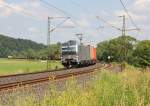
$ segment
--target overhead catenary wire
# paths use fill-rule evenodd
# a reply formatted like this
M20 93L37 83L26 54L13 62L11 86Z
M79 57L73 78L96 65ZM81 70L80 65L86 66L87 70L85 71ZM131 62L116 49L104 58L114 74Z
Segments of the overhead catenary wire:
M125 5L127 5L129 0L125 0L124 4L125 2Z
M90 35L92 35L88 33L84 28L84 27L79 24L78 23L76 20L77 19L73 16L71 16L73 15L67 12L62 9L61 9L50 3L44 0L39 0L46 5L55 9L62 13L64 15L68 17L70 17L70 21L81 31L85 31L83 32L86 33Z
M135 30L141 33L142 33L143 29L139 28L135 22L134 21L132 17L129 13L123 1L121 0L120 1L121 5L122 5L124 10L128 16L131 22L135 28L133 29L128 29L125 31L130 31ZM137 36L138 35L134 36L137 37ZM128 0L125 1L127 2ZM138 32L137 34L139 34Z
M129 13L125 5L122 0L119 0L121 4L122 5L124 10L130 19L131 22L138 31L140 30L134 21L132 17Z
M50 30L50 32L54 31L55 29L59 27L63 24L69 19L71 18L69 17L68 17L60 23L55 26L55 27Z
M97 16L97 19L101 20L102 22L106 23L108 25L111 27L115 28L115 29L117 29L117 30L122 31L122 29L105 20L105 19L102 18L102 17ZM131 19L130 20L132 21L132 24L134 24L134 26L136 26L136 28L132 28L132 29L127 29L125 31L140 30L134 22L131 16L130 16L130 14L128 13L129 16L130 16ZM90 13L89 10L80 5L80 4L72 0L70 0L72 3L74 3L87 12ZM127 4L128 0L125 1L125 3ZM104 28L103 26L100 26L100 28ZM127 10L124 4L123 4L126 10ZM122 3L123 3L123 2ZM128 11L127 11L128 12Z
M39 0L46 5L51 7L66 15L67 14L69 14L67 12L61 9L50 3L44 0Z
M113 28L117 30L122 31L122 29L118 27L107 21L103 18L99 16L95 17L99 20L100 20L104 23ZM71 2L76 4L78 6L84 10L88 13L90 13L89 10L90 9L87 9L82 6L78 3L72 0L70 0ZM103 28L104 28L104 26L101 26L96 29ZM130 30L126 30L126 31L135 30L133 29L128 29ZM127 1L126 0L126 2L127 2Z
M73 5L77 6L88 13L88 14L92 14L91 13L88 8L86 8L77 2L73 0L69 0Z
M51 7L57 10L62 13L64 13L62 14L68 17L70 17L70 19L73 23L74 24L77 26L78 26L82 27L76 23L77 22L72 19L74 17L72 15L65 11L59 8L48 2L44 0L39 0L42 2L46 5Z
M71 3L77 6L83 10L87 12L85 13L92 14L90 10L84 6L83 6L77 2L73 0L69 0ZM95 17L95 16L94 14L94 18L100 18L97 20L101 20L101 21L109 26L110 26L120 31L122 30L118 27L106 21L106 20L99 16ZM105 28L105 26L98 26L96 29L97 32L99 29ZM106 35L106 34L109 35L110 33L109 34L107 33L102 32ZM108 12L107 11L107 13L108 13Z
M112 24L108 22L102 18L98 16L97 15L97 19L102 21L108 25L120 31L123 30L119 28Z
M100 16L96 16L97 19L100 20L111 27L112 27L120 31L122 30L122 29L118 27L107 21L101 17ZM88 13L90 13L89 9L85 8L78 3L72 0L70 0L70 1L78 6ZM100 26L97 28L95 29L104 28L104 26Z
M117 30L122 31L122 29L116 26L102 18L102 17L99 16L95 17L99 20L100 20L104 23L113 28ZM85 8L78 3L72 0L70 0L70 1L81 8L89 14L90 12L90 10L86 8ZM95 29L99 30L97 29L101 28L104 28L104 26L101 26Z
M75 21L72 15L65 11L59 8L58 8L52 4L44 0L39 0L42 2L46 5L50 7L54 8L65 15L65 16L69 16L71 21L73 22L73 24L79 28L81 29L79 30L84 30L84 35L87 31L85 30L84 29L84 28ZM91 13L87 8L85 8L78 3L72 0L71 1L71 2L76 4L76 6L78 6L88 13L88 14ZM113 25L109 24L110 25L118 30L122 30L121 29ZM105 22L108 24L106 20ZM104 23L104 18L103 21ZM97 32L97 27L96 30ZM87 34L89 34L88 32ZM94 15L94 17L95 17L95 16ZM90 35L91 35L91 34L90 33Z
M67 16L71 16L71 18L70 18L75 25L81 27L78 23L75 23L77 22L72 19L73 16L67 12L59 8L58 8L50 3L44 0L40 0L40 1L49 6L52 7L61 12L65 15ZM117 28L115 29L121 30L121 29L108 22L102 18L99 17L100 21L101 20L105 23L106 23L112 27ZM85 11L89 13L90 13L89 10L83 7L78 3L72 0L70 0L71 2L76 4L77 5Z
M89 9L82 6L78 3L72 0L70 0L70 1L78 6L88 13L91 13ZM110 23L104 19L98 16L95 18L98 18L105 23L111 26L112 27L116 28L116 29L120 30L120 28L119 28L114 25ZM103 28L103 26L100 26L100 28ZM95 16L94 15L94 17L95 17Z

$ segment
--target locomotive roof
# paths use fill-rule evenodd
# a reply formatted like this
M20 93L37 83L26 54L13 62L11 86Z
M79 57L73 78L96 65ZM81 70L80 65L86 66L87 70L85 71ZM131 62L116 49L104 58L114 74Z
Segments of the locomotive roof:
M70 40L70 41L63 43L62 42L62 46L75 45L77 44L77 41L74 40Z

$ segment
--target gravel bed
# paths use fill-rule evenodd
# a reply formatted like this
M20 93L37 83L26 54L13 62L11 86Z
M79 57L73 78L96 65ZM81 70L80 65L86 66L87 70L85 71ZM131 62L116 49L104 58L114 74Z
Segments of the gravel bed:
M52 77L63 74L75 72L82 71L86 71L94 68L98 68L102 66L102 64L98 63L98 64L91 66L82 68L72 69L68 69L59 71L51 72L50 71L48 72L49 71L39 73L25 74L16 75L5 77L1 76L0 79L0 85L11 83L20 82L21 83L23 81L36 79L48 77L52 78Z
M8 103L11 103L12 106L16 106L16 100L20 99L20 103L23 99L24 100L30 96L31 97L35 100L35 102L39 103L40 106L40 103L44 98L45 95L50 95L51 93L50 91L51 87L53 84L57 86L56 87L58 91L62 91L67 89L65 85L68 80L72 80L72 78L64 78L62 79L61 79L53 81L46 82L38 84L37 84L30 86L22 87L12 90L10 90L3 92L1 90L0 95L0 101L1 101L0 105L5 106L9 106L10 104ZM76 83L81 85L81 87L85 87L88 86L88 82L94 79L98 72L92 72L94 73L90 73L77 76L73 77L73 78L78 82Z

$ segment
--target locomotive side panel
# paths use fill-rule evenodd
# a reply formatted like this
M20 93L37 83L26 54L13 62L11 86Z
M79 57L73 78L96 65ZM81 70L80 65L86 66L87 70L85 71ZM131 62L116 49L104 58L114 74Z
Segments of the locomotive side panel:
M89 46L79 45L78 48L78 55L79 61L83 61L90 60L90 50Z

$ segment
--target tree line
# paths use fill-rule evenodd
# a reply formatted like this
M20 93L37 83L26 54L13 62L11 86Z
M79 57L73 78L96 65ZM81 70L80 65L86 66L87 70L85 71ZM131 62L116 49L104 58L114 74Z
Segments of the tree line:
M150 40L147 40L139 41L136 39L130 36L126 36L124 37L120 37L106 41L100 42L97 46L97 56L98 60L106 62L120 62L125 61L129 64L139 67L150 67Z
M11 58L28 59L47 59L49 53L51 60L52 59L59 59L60 57L60 48L61 44L60 43L54 44L53 43L50 47L50 51L45 44L39 44L30 40L21 39L17 39L2 35L0 35L0 58Z
M99 61L110 62L119 62L119 63L125 60L128 63L135 66L142 67L150 67L150 40L147 40L139 41L136 39L130 36L124 36L126 37L119 36L121 37L116 38L106 41L101 42L97 44L97 58ZM6 58L10 56L12 58L32 59L41 59L46 60L47 58L52 59L60 59L61 55L61 43L53 44L48 48L47 47L47 46L43 44L39 44L35 42L28 40L20 39L16 39L2 35L0 35L0 58ZM126 55L126 56L123 55L127 54Z

